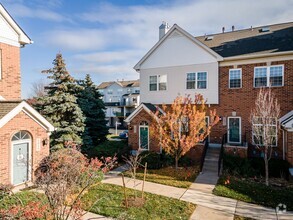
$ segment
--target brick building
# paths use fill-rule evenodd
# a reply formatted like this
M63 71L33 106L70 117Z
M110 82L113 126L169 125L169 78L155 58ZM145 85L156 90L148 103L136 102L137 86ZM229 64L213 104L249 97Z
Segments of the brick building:
M33 179L33 170L38 165L39 161L49 154L49 140L50 132L54 130L52 125L26 102L21 100L21 85L20 62L20 48L32 43L30 39L18 25L9 14L4 7L0 3L0 91L0 153L1 157L0 162L0 184L10 184L17 186L29 182Z
M257 156L259 152L254 148L254 144L250 116L251 110L254 105L256 96L260 88L270 88L276 95L281 107L281 118L272 125L276 127L275 140L275 147L273 147L273 157L287 159L293 167L293 128L293 40L293 22L257 27L236 31L233 26L231 31L217 34L194 37L176 24L171 28L164 22L160 27L160 39L141 60L134 67L140 75L141 97L141 106L125 120L129 123L129 143L134 149L145 146L145 149L158 151L158 142L153 140L149 131L149 126L153 121L155 109L162 104L171 104L178 95L199 93L203 95L210 109L215 109L221 120L213 129L209 137L210 146L220 146L224 134L227 134L227 142L224 149L234 154ZM199 146L196 154L200 154L202 147Z

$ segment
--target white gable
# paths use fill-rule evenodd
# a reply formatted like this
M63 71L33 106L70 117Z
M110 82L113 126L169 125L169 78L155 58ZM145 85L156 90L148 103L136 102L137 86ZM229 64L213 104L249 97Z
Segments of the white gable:
M25 33L18 25L13 19L2 5L0 2L0 42L12 45L14 46L18 46L33 43L30 39Z
M0 42L15 45L13 46L18 46L19 44L18 39L18 35L15 31L7 22L4 17L0 14Z
M175 30L174 32L170 34L150 56L142 63L140 69L145 69L162 67L181 66L185 65L202 64L208 63L217 62L216 58L206 50L194 42L184 35Z

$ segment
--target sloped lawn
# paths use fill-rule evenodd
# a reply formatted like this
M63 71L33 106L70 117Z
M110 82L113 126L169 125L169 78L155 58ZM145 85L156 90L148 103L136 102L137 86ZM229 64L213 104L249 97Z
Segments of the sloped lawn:
M213 192L215 195L227 197L235 199L246 202L274 208L280 203L286 205L288 210L293 211L293 187L291 186L285 187L267 186L262 183L256 182L252 179L248 179L232 176L223 175L219 180ZM229 180L229 182L226 181Z
M185 167L179 167L177 171L174 167L168 166L170 167L166 167L158 169L153 169L147 170L146 179L146 181L162 184L181 188L188 188L194 181L199 173L199 166ZM138 169L137 174L137 179L143 179L144 170L142 169ZM131 177L131 173L128 171L123 174L128 177Z
M145 204L141 207L131 207L126 210L124 203L124 194L123 187L118 186L109 184L97 184L91 188L83 198L83 200L85 203L84 209L88 210L93 202L98 198L98 202L88 211L102 215L120 219L134 219L138 220L143 219L188 219L195 209L196 205L175 199L148 193L145 193ZM129 196L134 195L134 190L126 189L127 195ZM139 196L141 192L137 192Z

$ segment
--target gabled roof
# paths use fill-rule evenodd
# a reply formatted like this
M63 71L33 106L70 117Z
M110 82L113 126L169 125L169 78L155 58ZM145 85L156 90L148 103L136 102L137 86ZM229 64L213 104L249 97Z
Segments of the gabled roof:
M19 43L22 45L29 44L33 43L26 33L25 33L12 17L0 2L0 13L11 27L12 27L14 31L18 34L19 38Z
M254 55L273 54L282 52L293 51L293 21L288 23L276 24L250 28L241 30L222 33L208 35L208 36L200 36L195 38L204 44L218 54L225 58L230 57L248 55ZM209 39L206 38L209 36Z
M31 118L39 124L45 129L49 132L53 131L55 130L54 126L50 123L41 115L27 103L24 101L0 101L0 128L2 127L13 118L22 111L24 112Z
M135 111L130 114L124 121L127 123L129 123L140 111L144 110L151 115L155 117L155 113L156 113L158 109L160 113L160 114L164 114L163 110L157 106L154 105L150 103L141 103L135 110Z
M218 54L211 49L200 41L184 30L176 24L174 24L170 30L147 52L142 58L134 67L134 69L138 71L139 70L141 65L166 39L176 30L180 33L205 50L219 61L223 60L223 58Z
M281 125L284 129L289 131L293 131L293 110L292 110L286 114L279 119L279 121Z
M139 87L139 80L130 80L126 81L122 80L124 81L115 81L103 82L96 88L100 89L104 89L110 86L115 83L116 83L122 87L124 88L129 87Z

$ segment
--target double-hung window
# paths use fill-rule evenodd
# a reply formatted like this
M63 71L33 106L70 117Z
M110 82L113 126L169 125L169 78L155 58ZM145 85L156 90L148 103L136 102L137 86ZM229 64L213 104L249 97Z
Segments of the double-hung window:
M242 73L241 69L230 69L229 72L229 88L241 88L241 87L242 81L241 83L242 77Z
M155 76L150 76L149 79L149 90L152 91L156 91L161 90L159 91L167 90L167 75L153 75Z
M285 66L281 65L276 65L278 66L262 67L255 67L254 72L254 87L270 87L283 86L284 69L283 67Z
M206 89L207 87L207 72L197 72L195 73L187 73L186 84L186 89Z
M254 145L261 146L267 145L272 146L277 146L277 118L254 117L252 120L252 141Z

